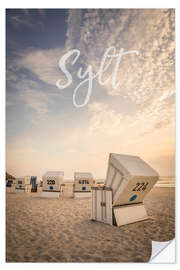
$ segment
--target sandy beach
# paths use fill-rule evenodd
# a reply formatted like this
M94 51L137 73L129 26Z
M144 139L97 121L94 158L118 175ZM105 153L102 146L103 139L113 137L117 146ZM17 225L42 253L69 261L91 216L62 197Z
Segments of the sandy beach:
M111 226L90 220L91 212L91 198L81 199L74 199L67 196L57 199L41 198L39 193L28 193L23 194L7 193L6 196L6 261L9 262L145 262L149 261L151 254L151 240L158 241L167 241L174 238L175 234L175 217L174 188L162 188L154 187L144 201L148 213L152 218L148 220L127 225L120 227Z

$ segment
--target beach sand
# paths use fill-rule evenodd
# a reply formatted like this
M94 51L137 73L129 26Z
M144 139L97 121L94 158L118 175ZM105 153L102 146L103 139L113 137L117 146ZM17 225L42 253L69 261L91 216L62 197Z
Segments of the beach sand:
M158 241L167 241L174 238L175 234L175 221L174 188L159 188L155 187L148 195L144 201L148 214L153 218L151 219L119 227L111 226L90 220L91 212L91 198L81 199L76 199L65 197L58 199L41 198L39 193L20 194L6 193L6 261L9 262L145 262L149 261L151 254L151 240Z

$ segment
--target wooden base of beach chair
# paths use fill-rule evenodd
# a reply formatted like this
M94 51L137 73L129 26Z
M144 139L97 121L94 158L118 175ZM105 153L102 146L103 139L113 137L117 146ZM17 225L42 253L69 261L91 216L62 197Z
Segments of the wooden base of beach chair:
M144 203L137 203L139 204L126 205L115 207L113 207L113 211L114 213L115 219L117 226L121 226L124 225L141 221L145 220L150 218L147 214L145 207L143 204Z

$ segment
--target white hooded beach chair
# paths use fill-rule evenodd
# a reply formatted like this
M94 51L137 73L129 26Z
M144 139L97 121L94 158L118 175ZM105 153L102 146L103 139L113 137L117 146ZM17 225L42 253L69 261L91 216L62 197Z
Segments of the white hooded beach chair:
M74 198L78 198L91 197L91 188L93 184L93 177L92 173L88 172L75 172L74 175L73 195Z
M108 168L105 182L105 186L101 188L95 187L92 188L92 219L113 225L119 226L143 220L147 219L148 217L146 210L143 203L144 198L150 191L158 180L159 176L155 170L138 156L124 155L111 153L109 156Z
M64 178L64 172L62 171L48 171L42 176L43 184L42 197L55 198L59 198L61 190L61 185L63 184Z

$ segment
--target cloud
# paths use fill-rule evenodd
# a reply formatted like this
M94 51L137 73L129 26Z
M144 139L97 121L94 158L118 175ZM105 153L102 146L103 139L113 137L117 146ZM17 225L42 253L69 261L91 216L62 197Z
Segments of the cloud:
M147 134L151 134L161 128L166 128L167 126L174 127L174 100L173 96L167 99L159 107L157 104L153 104L142 111L138 111L134 114L128 114L118 113L113 107L106 105L108 104L94 102L88 106L91 115L89 123L89 130L90 134L98 133L108 138L116 137L120 137L125 138L130 141L132 140L132 133L133 135L133 140L137 139L141 136L145 136Z
M153 125L158 127L159 119L162 118L162 123L167 124L173 121L174 117L174 99L172 106L166 106L165 99L172 96L175 91L175 71L174 64L175 42L175 14L174 9L124 9L107 10L99 9L93 10L94 9L81 12L74 10L69 12L68 28L71 35L70 42L72 46L76 45L80 49L83 60L86 64L92 65L94 72L98 72L99 67L102 56L107 48L114 45L118 52L121 48L128 50L135 50L139 51L139 56L135 55L126 55L122 60L120 64L117 79L119 83L119 88L113 89L111 80L105 87L108 95L121 98L126 98L135 103L137 108L136 115L136 121L141 118L142 113L146 119L152 118L154 122L158 123ZM107 72L108 77L112 73L114 62ZM75 39L78 35L79 42Z
M24 68L30 71L34 74L42 81L50 85L51 85L55 86L56 82L62 75L58 67L58 63L60 58L63 54L63 50L61 48L57 48L55 49L44 50L38 49L33 49L25 50L25 51L21 53L20 57L14 62L14 68L15 68L19 69Z
M41 92L30 90L23 90L25 91L21 91L19 97L22 101L23 102L28 106L34 110L39 114L44 114L48 112L48 104L49 102L47 94L43 92Z
M26 20L28 19L24 17L23 19L21 16L13 15L15 16L11 16L10 19L11 22L14 27L16 28L20 25L27 26L25 27L33 28L34 26L34 24L30 21Z
M79 48L81 52L81 57L77 60L84 64L91 64L94 72L97 72L100 64L101 58L106 48L114 45L118 51L122 48L126 50L139 50L139 56L131 55L126 55L120 64L117 78L119 83L119 87L115 89L112 88L112 82L108 83L105 87L108 95L126 98L132 100L136 105L141 114L143 110L152 115L152 109L160 110L163 97L166 93L167 97L173 95L175 86L174 83L174 45L174 10L161 9L145 10L132 9L124 10L103 10L99 9L95 10L76 10L69 10L67 34L67 38L65 48L59 48L43 50L39 49L31 49L25 50L15 62L15 68L24 68L29 70L45 83L55 86L56 81L61 78L65 81L65 78L58 67L58 62L61 56L71 48ZM115 60L107 73L111 75Z
M141 103L149 99L152 99L152 96L162 95L163 90L171 88L174 91L174 71L173 67L174 61L174 28L171 30L168 16L171 11L165 10L123 10L116 11L108 10L106 11L90 11L89 17L86 14L86 20L81 31L85 34L81 36L81 43L84 44L84 54L86 53L88 63L92 64L96 71L98 70L100 59L107 47L114 46L118 49L123 48L126 50L130 50L134 49L139 51L139 56L133 55L125 57L120 66L118 77L119 85L118 89L113 89L111 84L107 85L107 90L110 95L126 95L137 103ZM174 18L174 13L170 13L172 22ZM88 38L86 38L86 33L88 33ZM94 42L97 46L92 46Z
M67 39L66 40L66 48L71 49L78 48L77 45L79 43L80 35L81 35L80 31L82 15L82 10L80 9L71 9L70 8L68 17L67 19L68 27L66 35Z
M44 115L48 113L49 109L49 105L51 105L55 100L53 99L53 95L51 95L51 92L43 91L43 86L38 83L32 80L29 80L24 78L19 81L16 80L14 84L13 84L16 90L16 91L11 92L7 92L7 99L6 106L21 106L22 108L22 105L31 109L37 113L38 118L40 117L44 117Z
M112 109L110 109L108 105L103 103L94 102L88 106L91 113L91 116L89 124L89 130L92 135L95 132L99 132L103 134L106 134L106 136L114 134L114 135L118 133L119 134L122 132L124 127L121 124L123 120L123 118L122 114L118 113L117 113Z
M17 31L17 29L21 29L22 27L31 28L29 29L34 29L38 27L42 28L43 26L42 20L40 20L43 18L43 14L44 14L43 10L39 9L38 11L39 15L40 13L41 19L38 20L34 20L34 17L33 17L31 12L30 9L19 9L17 13L17 11L12 9L8 9L7 16L7 20Z

